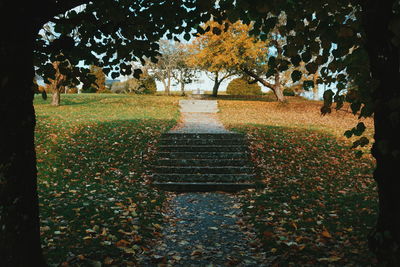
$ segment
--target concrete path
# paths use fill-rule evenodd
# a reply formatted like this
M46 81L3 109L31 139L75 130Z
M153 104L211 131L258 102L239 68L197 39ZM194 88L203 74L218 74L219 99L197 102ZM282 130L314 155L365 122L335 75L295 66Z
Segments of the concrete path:
M261 243L255 238L255 234L251 230L246 229L242 219L241 205L236 194L217 192L209 192L205 193L167 193L168 198L164 220L162 238L154 244L154 249L143 255L139 266L266 266L270 266L265 258L265 253L261 253ZM181 122L169 132L173 133L230 133L218 120L215 114L218 110L217 101L199 100L181 100L180 104L181 108Z
M241 207L235 194L219 193L208 193L184 193L176 195L171 194L169 202L168 210L165 215L165 223L163 231L163 237L154 244L154 250L147 254L140 264L140 266L169 266L190 267L205 266L209 267L216 266L250 266L255 267L270 266L269 262L260 247L261 243L256 239L255 235L250 229L246 229L241 218L242 214Z
M219 120L216 113L218 112L218 105L216 100L180 100L179 104L180 104L181 117L179 122L177 126L173 128L170 132L173 133L229 133L232 132L225 129L225 128Z

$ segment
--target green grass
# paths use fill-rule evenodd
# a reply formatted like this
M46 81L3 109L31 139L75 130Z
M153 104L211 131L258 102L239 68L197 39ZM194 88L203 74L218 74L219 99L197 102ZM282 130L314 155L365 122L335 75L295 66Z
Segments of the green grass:
M177 98L154 96L139 96L84 94L80 95L62 95L61 107L53 107L38 97L34 101L37 115L36 140L38 165L38 184L40 203L42 242L45 255L50 263L68 262L74 265L85 265L91 260L120 265L135 264L133 255L147 249L149 239L157 235L160 229L159 224L161 219L160 211L164 196L150 187L148 183L146 165L153 156L155 143L161 133L166 131L175 124L178 117Z

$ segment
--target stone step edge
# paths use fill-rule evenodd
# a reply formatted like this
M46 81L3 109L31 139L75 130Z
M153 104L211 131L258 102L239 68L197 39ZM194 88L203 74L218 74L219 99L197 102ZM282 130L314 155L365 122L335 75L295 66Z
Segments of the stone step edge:
M235 174L246 174L253 175L253 168L250 166L243 167L239 166L164 166L153 166L149 167L154 170L154 174L198 174L228 174L232 175Z
M198 154L199 155L216 154L220 155L221 154L227 154L231 156L240 155L244 155L246 156L250 154L251 153L247 150L242 150L244 151L159 151L158 154L174 154L181 153L184 155ZM189 159L188 157L187 159Z
M245 167L253 168L252 162L247 159L192 159L194 160L188 159L158 159L154 161L154 164L149 168L158 167L164 167L162 166L171 167L183 167L187 166L200 167Z
M159 148L197 148L211 147L214 148L227 148L225 147L234 148L247 148L248 146L240 144L236 145L226 144L228 145L216 145L212 144L198 145L178 145L172 144L170 145L159 145Z
M192 142L199 142L197 141L206 142L217 142L222 140L228 142L240 142L242 143L247 141L247 139L243 138L226 138L228 139L210 138L205 139L197 138L187 138L183 139L173 138L161 138L160 137L159 142L169 142L173 141L173 142L177 141Z
M181 183L175 182L152 182L152 186L164 191L183 192L207 192L214 191L235 192L243 190L255 188L259 185L252 183L203 183L185 182Z
M189 169L206 169L225 169L229 168L236 169L252 169L252 166L248 165L249 166L236 166L232 165L220 166L192 166L194 165L188 166L180 166L162 165L152 165L151 164L150 169L156 169L165 168L172 169L170 168Z
M219 159L234 160L238 159L243 160L248 160L249 153L243 152L188 152L159 152L156 159L159 160L197 160L195 159L206 160ZM234 155L230 154L228 158L226 154L227 153L235 153ZM177 153L186 153L184 154L178 154L177 156Z
M170 137L178 138L182 138L182 136L189 136L192 138L184 138L187 139L198 139L208 137L212 137L212 139L221 139L221 137L225 137L229 136L229 139L231 139L246 138L244 134L236 133L225 132L223 133L210 133L206 132L198 133L193 133L173 132L166 132L161 135L161 138L168 139L173 139Z

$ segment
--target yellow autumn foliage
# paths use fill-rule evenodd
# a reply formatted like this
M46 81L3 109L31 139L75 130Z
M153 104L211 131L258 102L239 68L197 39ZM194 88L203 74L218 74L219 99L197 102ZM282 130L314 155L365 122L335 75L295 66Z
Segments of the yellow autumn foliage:
M249 68L253 68L256 66L265 65L268 54L268 50L267 41L262 41L258 40L254 37L249 35L252 25L246 25L239 21L232 24L226 20L222 25L214 21L209 21L203 26L203 30L210 26L210 30L195 38L190 47L193 55L188 61L188 64L199 67L205 70L212 72L223 70L232 71L232 70L239 71L244 67Z

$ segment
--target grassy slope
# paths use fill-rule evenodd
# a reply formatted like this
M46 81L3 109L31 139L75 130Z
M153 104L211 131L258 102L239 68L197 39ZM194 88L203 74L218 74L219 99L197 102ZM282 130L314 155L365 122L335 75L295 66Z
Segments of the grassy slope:
M243 196L245 211L250 223L254 224L257 232L262 241L270 259L282 266L301 265L367 266L374 260L368 250L366 241L368 233L373 226L376 218L377 195L375 185L372 177L373 161L369 154L360 160L355 159L349 148L349 142L342 137L345 130L355 126L357 121L351 114L344 112L335 112L331 115L323 117L319 114L320 102L297 100L285 105L270 102L250 101L235 101L223 100L218 102L221 110L220 117L224 124L230 128L247 133L250 140L252 157L258 173L266 185L266 189L248 193ZM372 126L372 120L365 120L366 125Z
M68 260L73 265L79 265L91 259L105 263L121 265L134 265L133 255L145 249L143 240L158 234L159 227L157 223L160 219L159 211L164 196L150 188L146 179L146 162L152 155L155 142L159 135L175 124L178 116L177 98L149 96L133 96L89 94L85 95L62 95L62 107L53 107L38 97L34 100L38 120L36 134L41 221L42 241L45 254L50 263L59 263Z

